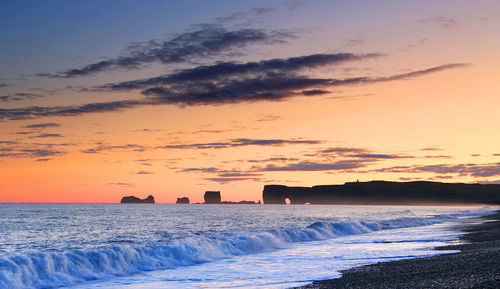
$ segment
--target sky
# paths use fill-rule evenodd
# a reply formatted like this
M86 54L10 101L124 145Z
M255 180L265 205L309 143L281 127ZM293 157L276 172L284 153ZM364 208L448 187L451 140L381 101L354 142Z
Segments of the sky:
M226 201L261 200L264 185L308 186L372 180L483 183L500 183L500 21L500 1L495 1L303 1L7 1L0 5L0 202L61 202L114 203L127 194L142 197L152 194L159 203L174 203L178 197L189 197L192 202L202 202L205 190L218 190Z

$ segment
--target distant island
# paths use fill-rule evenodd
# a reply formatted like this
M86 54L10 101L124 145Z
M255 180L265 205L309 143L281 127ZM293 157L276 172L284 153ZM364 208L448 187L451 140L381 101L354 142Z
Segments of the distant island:
M284 204L288 201L292 204L338 204L367 205L416 205L449 204L500 204L500 184L475 184L453 183L430 182L426 181L404 182L372 181L368 182L348 182L343 185L322 185L310 187L290 187L282 185L268 185L264 186L263 195L263 200L264 204Z
M151 195L150 194L147 198L143 199L138 198L134 196L126 196L122 198L120 203L155 203L154 197Z
M176 204L189 204L190 202L189 198L187 197L180 197L178 198L177 199Z

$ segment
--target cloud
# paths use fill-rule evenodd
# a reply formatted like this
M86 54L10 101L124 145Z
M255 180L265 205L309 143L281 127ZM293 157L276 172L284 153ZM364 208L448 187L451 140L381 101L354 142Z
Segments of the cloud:
M131 183L121 182L116 182L114 183L109 183L109 185L113 185L127 187L135 187L135 185Z
M279 120L283 118L279 115L271 114L263 114L265 115L261 115L256 121L261 122L265 122Z
M20 120L25 119L30 119L42 117L63 116L73 116L82 115L90 113L109 112L122 110L122 109L135 107L141 105L147 104L148 102L131 100L124 100L120 101L92 103L81 105L61 106L43 107L35 106L20 108L4 109L0 108L0 119Z
M453 27L457 25L457 21L455 19L448 17L440 16L436 16L438 17L434 17L423 19L417 20L418 23L425 24L437 24L442 27L446 28Z
M204 178L204 180L207 180L217 182L221 184L238 181L250 181L259 182L264 181L260 178L242 178L224 177L213 177L211 178Z
M135 172L134 174L143 175L155 174L153 173L155 172L143 171L137 171L139 172Z
M50 159L47 157L58 156L66 154L66 152L54 148L57 144L48 144L30 143L28 144L24 143L20 143L16 141L0 141L0 158L33 158L37 159L41 158L45 158Z
M57 123L53 123L53 122L51 123L41 123L33 124L25 126L24 127L24 128L33 129L43 129L53 127L60 127L61 125Z
M443 150L442 148L432 147L424 147L426 148L422 148L421 150L426 151L436 151Z
M136 144L127 144L125 145L113 145L115 146L109 145L99 145L96 147L83 150L81 150L82 153L91 154L99 153L103 151L124 150L129 150L141 152L145 150L146 149L144 146Z
M304 161L296 163L293 163L281 166L273 165L269 165L262 168L256 168L256 170L261 171L316 171L322 171L343 170L354 169L364 167L366 166L366 161L360 160L342 160L336 162L328 163L308 161Z
M295 36L293 32L284 30L276 30L268 31L263 29L243 28L230 30L221 25L215 24L194 25L191 30L176 35L169 39L160 41L156 40L133 44L126 49L127 53L115 58L111 58L82 67L61 71L55 74L43 73L37 74L40 76L59 78L67 78L90 75L100 72L119 69L124 69L128 70L140 68L147 64L155 62L164 64L181 63L190 62L194 60L210 58L217 56L227 56L238 54L242 54L246 47L253 44L265 44L282 43Z
M201 105L248 102L263 101L278 101L301 95L303 91L314 90L320 89L326 87L367 84L399 80L408 79L442 71L467 66L461 62L456 64L448 64L411 72L384 77L361 77L340 79L320 78L311 78L291 72L270 72L255 77L249 76L230 78L223 78L216 80L195 82L197 83L183 82L172 85L150 87L142 91L151 101L165 104L188 105Z
M355 154L349 155L347 156L361 159L391 159L410 158L415 158L412 156L403 156L391 154L375 154L365 153L363 154Z
M44 138L59 137L63 137L63 135L55 133L43 133L45 134L41 134L36 136L32 136L31 138Z
M11 85L6 83L0 82L0 88L11 86Z
M0 96L0 100L3 102L14 101L20 101L33 99L37 98L46 97L44 96L39 94L27 93L15 93L13 94L12 94Z
M500 180L493 180L489 181L491 180L487 180L485 181L480 181L477 183L484 184L500 184Z
M292 140L278 139L256 139L238 138L225 141L206 143L183 144L173 145L175 144L158 147L165 149L218 149L234 147L251 146L280 146L292 144L319 144L323 142L318 140L298 140L290 139Z
M374 53L357 55L349 53L338 53L336 54L317 54L281 59L273 59L256 62L239 63L231 62L220 62L214 65L206 66L199 66L195 68L181 70L175 73L153 78L123 82L101 86L96 88L116 91L120 91L143 88L158 85L169 85L176 84L180 82L195 82L226 79L230 77L246 76L250 74L260 74L274 72L289 72L314 68L351 61L367 59L381 56L381 54Z
M278 101L301 95L301 91L317 89L321 87L328 87L344 85L356 85L407 79L441 71L467 66L461 62L456 64L448 64L412 72L384 77L363 77L340 79L318 78L310 78L306 76L298 75L293 72L269 73L255 77L239 77L232 79L227 77L212 81L190 82L174 84L170 86L158 86L149 88L141 92L148 97L142 100L124 100L109 102L91 103L82 105L66 106L40 107L36 106L32 107L5 109L0 109L0 119L8 119L13 120L55 116L73 116L91 113L116 111L146 105L212 105L230 103L236 103L260 101Z
M374 170L375 172L406 173L424 173L447 174L455 174L459 176L484 177L500 176L500 163L490 163L486 164L445 164L414 166L398 166Z

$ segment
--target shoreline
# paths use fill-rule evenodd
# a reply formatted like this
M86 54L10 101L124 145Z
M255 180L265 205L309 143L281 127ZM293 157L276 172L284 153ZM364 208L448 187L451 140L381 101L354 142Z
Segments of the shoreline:
M305 286L298 287L294 289L331 289L342 288L346 289L385 288L500 288L500 209L491 214L480 217L481 222L458 225L464 233L459 239L464 243L455 245L453 244L435 248L435 250L461 250L456 253L419 258L377 263L348 269L340 271L342 277L336 279L316 281Z

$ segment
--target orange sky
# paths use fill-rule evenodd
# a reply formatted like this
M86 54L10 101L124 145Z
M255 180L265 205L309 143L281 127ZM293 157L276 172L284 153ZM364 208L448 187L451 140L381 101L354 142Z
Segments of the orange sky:
M366 9L344 2L325 4L334 14L329 15L310 2L295 6L282 2L263 5L261 10L254 9L256 4L226 5L226 9L200 14L184 24L176 22L166 36L157 26L144 36L137 34L95 42L86 52L71 47L59 59L43 41L31 46L40 50L38 57L58 60L48 65L40 61L30 66L14 53L15 41L1 52L7 66L18 64L20 71L1 70L0 84L0 202L118 202L124 194L144 197L152 193L159 203L174 203L177 197L187 196L194 202L201 202L205 190L221 190L223 201L260 200L264 184L305 185L336 184L357 180L430 180L452 182L500 182L500 137L497 132L500 121L500 65L499 4L495 1L458 1L448 10L449 1L439 1L432 10L414 2L403 4L387 1L366 17ZM101 85L165 76L202 68L212 71L221 63L240 64L237 70L216 79L213 72L205 79L179 80L132 89L111 91ZM146 41L154 38L175 48L157 50L170 57L184 53L186 44L199 52L172 63L149 56L147 60L123 49L135 41L141 41L143 55L159 48ZM205 29L211 25L220 25L206 37L213 41L229 31L239 44L205 51L198 37L185 43L175 37ZM71 69L80 69L105 59L116 65L84 75L64 75ZM265 34L265 41L239 40L234 35L247 37L248 32ZM117 62L124 59L144 62L138 67L120 67ZM110 102L139 101L128 107L112 108ZM258 69L242 71L242 66L251 61L260 63ZM205 93L207 89L216 96L200 101L192 96ZM336 63L339 52L358 58ZM213 20L241 12L236 20ZM273 65L269 59L279 59L287 69ZM312 64L311 55L330 61ZM37 38L37 31L28 30L27 38ZM161 17L141 10L145 17ZM106 103L106 109L96 107L96 103ZM96 29L87 32L98 36L100 32ZM290 57L301 58L299 65ZM123 18L123 29L130 25ZM62 36L57 44L66 45ZM188 26L208 22L206 26ZM377 57L364 57L373 52ZM27 44L19 40L19 47Z

